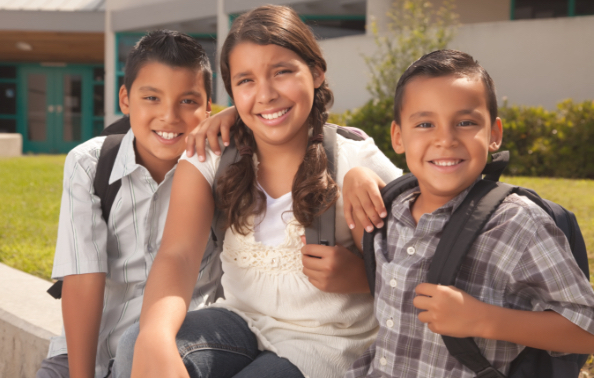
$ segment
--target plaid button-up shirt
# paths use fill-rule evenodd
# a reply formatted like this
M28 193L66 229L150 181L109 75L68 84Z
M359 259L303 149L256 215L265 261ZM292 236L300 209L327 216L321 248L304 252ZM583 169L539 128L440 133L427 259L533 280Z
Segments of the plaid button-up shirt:
M534 311L553 310L590 333L594 333L594 290L575 262L564 234L541 208L525 198L512 194L505 199L488 222L461 266L455 285L483 302L508 308ZM424 214L416 226L410 209L420 190L416 188L403 194L393 203L391 216L388 220L387 241L377 234L374 242L377 263L376 278L375 311L380 327L377 339L356 362L345 377L396 377L400 378L427 377L473 378L475 374L450 355L441 338L418 320L419 310L414 307L415 287L426 280L429 267L442 232L451 215L468 193L468 189L431 214ZM500 371L507 373L510 362L522 351L523 346L507 342L474 338L485 357Z

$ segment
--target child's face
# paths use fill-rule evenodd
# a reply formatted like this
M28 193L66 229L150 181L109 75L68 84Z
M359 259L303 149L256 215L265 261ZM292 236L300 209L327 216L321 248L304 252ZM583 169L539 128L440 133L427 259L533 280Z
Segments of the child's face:
M173 67L156 62L151 62L144 65L139 71L128 93L123 85L120 91L120 106L123 113L130 116L131 126L135 136L135 144L138 162L150 169L152 165L159 167L166 163L174 165L185 149L185 137L203 120L209 116L212 103L208 100L203 81L203 73L199 70L192 70L187 68Z
M305 141L307 137L307 119L311 111L314 98L314 89L319 87L324 80L324 72L318 68L310 69L304 60L291 50L273 44L267 45L259 45L248 42L244 42L237 45L230 54L229 58L231 86L235 105L242 120L253 132L258 146L262 148L262 144L283 145L294 140L295 135L301 135Z
M428 196L442 205L446 203L472 184L485 167L489 152L494 152L500 147L502 136L502 126L499 118L491 124L487 103L485 88L480 78L455 76L451 75L437 78L417 77L406 84L401 113L401 125L392 124L392 145L397 153L405 153L407 164L412 173L418 178L422 196Z

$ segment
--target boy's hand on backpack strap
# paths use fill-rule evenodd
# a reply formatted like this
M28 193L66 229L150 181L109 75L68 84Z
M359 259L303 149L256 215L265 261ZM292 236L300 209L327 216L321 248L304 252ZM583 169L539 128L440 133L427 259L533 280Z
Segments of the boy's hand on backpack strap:
M221 149L219 143L218 136L220 133L224 145L228 146L230 142L230 130L236 122L237 116L237 112L234 107L230 107L213 116L205 119L187 136L186 141L187 146L186 149L187 156L192 157L195 151L200 161L204 161L206 154L206 140L208 140L210 147L215 154L221 156Z
M367 232L372 232L375 227L383 227L384 223L383 219L387 214L380 192L385 185L381 178L368 168L360 167L355 167L348 171L344 178L344 183L342 189L345 219L350 229L355 229L355 223L353 216L357 218Z
M305 236L301 236L304 245L301 250L302 254L303 272L315 287L325 292L336 293L369 293L369 287L366 275L364 260L357 256L352 252L346 248L338 244L334 247L312 244L306 244Z
M418 317L421 322L426 323L429 329L433 332L443 335L461 338L466 337L480 337L483 329L484 320L488 318L488 314L490 305L480 301L463 291L453 286L436 285L427 283L421 283L416 287L415 291L417 295L414 299L413 303L416 308L423 310L419 313Z

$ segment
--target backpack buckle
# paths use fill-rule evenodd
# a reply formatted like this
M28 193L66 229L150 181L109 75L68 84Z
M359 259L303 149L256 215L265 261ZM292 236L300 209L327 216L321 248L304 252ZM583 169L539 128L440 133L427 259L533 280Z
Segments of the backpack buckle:
M493 367L491 366L490 366L485 369L477 373L476 378L505 378L507 377Z

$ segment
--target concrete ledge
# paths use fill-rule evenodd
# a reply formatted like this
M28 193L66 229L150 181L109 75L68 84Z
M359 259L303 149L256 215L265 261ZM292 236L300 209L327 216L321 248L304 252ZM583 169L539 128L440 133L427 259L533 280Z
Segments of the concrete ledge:
M51 283L9 267L0 263L0 377L29 378L34 377L42 360L46 357L50 338L59 334L62 329L61 301L54 299L45 292L51 285Z
M22 155L22 135L18 133L0 133L0 157L14 157Z

